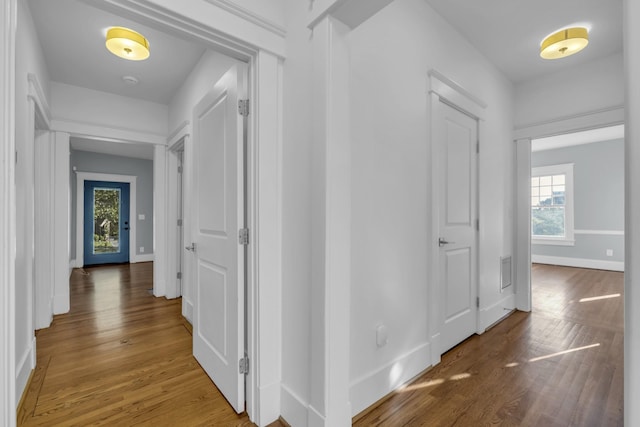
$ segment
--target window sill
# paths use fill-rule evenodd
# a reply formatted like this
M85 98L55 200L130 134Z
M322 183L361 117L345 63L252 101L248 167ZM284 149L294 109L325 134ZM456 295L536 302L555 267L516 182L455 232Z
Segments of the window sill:
M531 243L535 245L545 245L568 246L575 246L575 240L563 239L550 239L538 238L532 237Z

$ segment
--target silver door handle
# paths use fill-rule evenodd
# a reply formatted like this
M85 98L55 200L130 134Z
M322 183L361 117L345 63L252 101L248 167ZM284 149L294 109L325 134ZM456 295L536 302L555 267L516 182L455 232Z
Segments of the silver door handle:
M441 247L447 244L453 244L456 242L451 242L447 241L443 238L439 238L438 242L439 246L440 247Z
M195 252L196 250L196 243L192 243L190 246L186 246L185 249L189 251Z

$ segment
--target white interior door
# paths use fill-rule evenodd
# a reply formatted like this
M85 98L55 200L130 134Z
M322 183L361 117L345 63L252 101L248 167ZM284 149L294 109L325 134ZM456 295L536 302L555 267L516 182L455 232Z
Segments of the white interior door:
M477 268L477 234L476 230L477 206L476 196L477 192L476 178L477 158L477 121L463 113L443 103L439 109L442 113L438 123L439 133L437 140L439 191L438 190L439 214L438 246L439 250L439 292L442 310L441 341L441 354L475 333L477 324Z
M244 73L235 65L216 84L194 109L194 178L195 194L194 207L195 223L193 251L196 259L195 295L193 331L193 351L195 357L219 389L238 413L245 410L245 390L244 375L239 372L239 360L245 357L244 292L244 246L239 243L238 234L240 229L244 227L244 146L243 117L238 112L238 101L244 93Z

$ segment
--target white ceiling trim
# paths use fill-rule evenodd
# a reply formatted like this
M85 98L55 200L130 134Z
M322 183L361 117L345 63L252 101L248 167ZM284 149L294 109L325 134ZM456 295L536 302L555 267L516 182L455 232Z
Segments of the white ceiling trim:
M532 140L532 150L533 152L574 146L593 143L616 140L624 138L624 125L618 125L595 129L565 134L542 138Z
M165 135L155 134L115 128L81 122L60 120L55 119L51 121L51 130L61 132L65 132L75 137L90 138L99 138L103 140L110 140L116 142L147 143L166 146L167 140Z
M287 33L285 28L275 23L256 14L249 10L238 5L232 1L228 0L205 0L205 1L229 12L245 20L253 23L281 37L285 37Z

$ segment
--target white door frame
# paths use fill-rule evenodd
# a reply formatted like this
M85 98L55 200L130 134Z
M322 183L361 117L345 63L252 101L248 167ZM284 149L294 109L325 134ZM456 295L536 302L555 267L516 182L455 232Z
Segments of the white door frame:
M531 160L531 140L545 137L565 134L623 124L625 120L623 106L608 109L528 126L515 130L514 135L517 157L516 184L515 188L516 216L514 237L515 259L515 273L516 309L528 312L532 310L531 272L531 261L530 198Z
M428 80L430 108L429 116L431 133L429 137L430 151L429 149L427 163L431 168L431 185L428 189L427 199L429 204L428 210L431 214L431 226L427 235L431 271L430 280L428 284L429 306L428 326L430 341L431 364L435 365L441 361L441 302L438 297L439 293L440 274L439 269L439 250L436 233L439 229L439 205L433 200L439 193L439 180L436 164L438 160L436 153L437 148L434 142L438 139L433 124L437 118L442 116L441 107L445 103L477 120L478 124L478 141L482 139L486 104L481 100L459 85L436 70L431 69L428 73ZM476 269L474 273L476 277L477 294L480 298L479 267L480 269L478 256L480 247L479 235L476 239ZM479 183L479 158L476 169L476 193L478 193ZM476 204L476 215L479 215L478 205L479 201L477 197ZM480 309L476 317L476 326L478 327Z
M76 186L76 257L77 267L82 267L84 263L84 195L85 181L103 181L129 183L130 187L129 215L130 221L129 255L130 263L136 263L136 240L137 204L136 200L137 194L136 184L137 180L137 176L109 174L77 171L76 176L77 181Z

